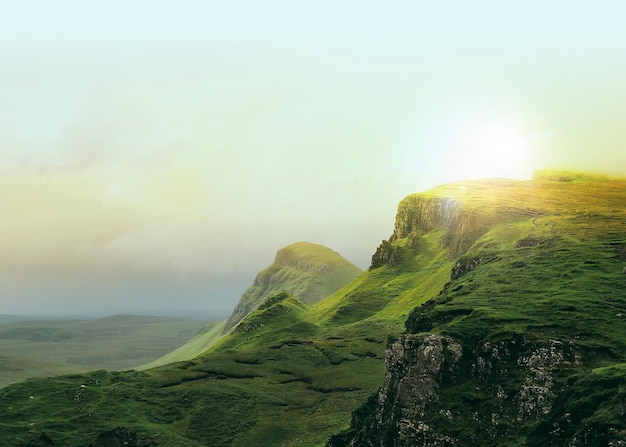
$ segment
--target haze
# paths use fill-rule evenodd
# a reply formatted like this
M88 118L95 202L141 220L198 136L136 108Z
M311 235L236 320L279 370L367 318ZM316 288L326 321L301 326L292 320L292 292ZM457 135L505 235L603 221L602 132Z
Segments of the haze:
M618 4L575 5L568 2L524 2L513 8L494 2L436 2L234 2L109 2L95 8L84 2L15 3L4 8L0 24L0 198L3 214L0 224L0 313L107 314L122 312L208 315L229 312L259 270L272 262L276 250L299 239L327 245L365 269L378 243L392 233L396 205L404 196L454 180L491 176L526 179L537 169L558 168L626 175L626 65L624 11Z

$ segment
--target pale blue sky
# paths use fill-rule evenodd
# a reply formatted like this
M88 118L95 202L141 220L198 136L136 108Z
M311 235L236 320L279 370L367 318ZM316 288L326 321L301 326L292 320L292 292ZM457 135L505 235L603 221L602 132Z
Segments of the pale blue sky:
M406 195L457 179L487 176L526 178L536 169L551 167L626 174L626 45L625 8L618 2L517 2L516 7L500 2L147 2L60 2L19 2L5 7L0 18L0 197L5 209L0 228L0 275L4 312L61 310L70 305L76 311L171 308L173 298L183 308L231 307L258 271L271 262L277 249L301 239L328 245L364 268L379 242L392 232L396 203Z

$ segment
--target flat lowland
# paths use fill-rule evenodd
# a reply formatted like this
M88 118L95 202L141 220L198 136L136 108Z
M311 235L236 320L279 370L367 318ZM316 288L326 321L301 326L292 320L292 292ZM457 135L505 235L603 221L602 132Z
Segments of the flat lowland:
M0 355L0 388L15 383L23 381L27 378L36 377L50 377L73 373L84 372L88 372L91 368L79 365L72 365L47 362L42 362L23 357L4 355Z
M130 369L151 361L183 345L205 326L211 326L215 323L188 319L133 315L117 315L103 318L82 320L66 319L29 320L24 318L8 317L0 321L0 351L5 357L5 363L0 364L0 386L30 377L98 369L121 370Z

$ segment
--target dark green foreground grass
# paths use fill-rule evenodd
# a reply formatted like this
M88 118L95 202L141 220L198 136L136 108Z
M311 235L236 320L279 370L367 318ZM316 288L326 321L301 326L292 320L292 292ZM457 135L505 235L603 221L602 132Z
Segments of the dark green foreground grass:
M626 181L576 177L555 182L547 175L535 182L491 181L452 184L408 199L401 207L432 199L459 204L453 226L437 225L426 229L414 228L410 234L396 237L392 242L398 262L371 270L323 301L310 307L285 294L273 298L197 359L139 372L98 372L49 380L32 380L0 390L0 445L27 445L37 439L63 446L141 445L146 446L321 446L329 437L347 427L352 413L381 386L384 373L383 354L389 337L400 335L406 322L412 332L430 331L453 335L473 347L478 341L521 336L540 340L571 338L590 354L569 380L577 387L559 397L558 406L593 404L589 417L600 418L614 410L622 393L626 350L626 276L621 272L626 263ZM442 392L446 399L481 399L481 392L469 388ZM541 437L541 423L509 439L508 445L523 445L525 435ZM602 395L602 386L612 382L611 396ZM459 433L473 429L470 422L455 428ZM467 266L461 273L450 275L456 265Z

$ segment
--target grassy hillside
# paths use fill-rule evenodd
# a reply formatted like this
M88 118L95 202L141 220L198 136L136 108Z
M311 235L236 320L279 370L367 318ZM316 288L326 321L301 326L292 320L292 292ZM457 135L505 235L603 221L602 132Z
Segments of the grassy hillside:
M569 173L539 173L535 182L495 181L447 185L424 195L408 197L403 205L418 199L448 197L458 202L441 221L455 231L443 239L452 251L466 243L452 270L451 280L439 294L413 310L406 323L407 335L392 344L387 360L388 369L381 393L359 410L350 430L332 440L331 446L497 445L502 446L609 446L626 444L624 405L626 346L626 210L626 181ZM414 229L412 225L396 227L395 247L408 244ZM464 226L466 240L458 241L457 227ZM413 390L409 384L418 376L422 384ZM428 350L432 356L416 363L410 359L423 357Z
M571 413L605 423L622 403L626 346L625 308L626 274L626 181L586 177L573 179L543 177L530 183L505 180L460 182L408 197L399 204L394 234L375 251L371 269L321 302L308 305L287 292L274 295L198 358L139 372L97 372L48 380L35 379L0 390L0 400L11 406L0 406L0 444L10 446L35 442L69 446L147 445L154 446L319 446L349 425L352 412L374 395L385 379L384 349L406 330L417 335L428 333L460 340L465 359L473 358L477 346L524 338L539 343L571 338L579 346L583 362L552 371L554 383L568 383L567 392L555 396L554 410L584 406L590 415ZM460 437L464 430L479 441L482 418L477 423L464 408L489 409L489 396L473 378L456 387L443 388L431 424L447 424ZM543 419L522 418L520 434L505 431L511 427L502 421L501 445L542 445L552 412ZM516 362L503 364L513 376L495 384L510 394L525 379ZM349 436L370 431L356 424ZM356 415L361 419L370 417L366 408ZM610 396L598 391L610 383ZM473 365L459 366L469 374ZM452 423L444 411L451 410Z
M268 300L204 355L194 360L168 365L142 372L101 372L47 381L30 380L23 384L9 387L0 394L0 398L13 403L11 413L2 413L0 441L37 439L44 434L58 445L97 445L99 437L121 439L127 436L148 445L187 446L257 445L262 446L298 445L322 445L328 436L348 425L351 411L378 387L384 371L382 359L387 337L402 330L403 323L414 304L408 304L414 298L419 303L441 288L447 279L452 262L444 257L427 260L428 270L419 271L419 265L425 260L417 255L414 266L418 271L409 271L403 280L391 267L365 273L354 282L317 305L306 305L291 295L279 294ZM407 286L420 288L423 283L426 292L422 299L418 290L407 292L401 289ZM424 244L424 248L432 251L439 242L434 239ZM80 404L73 400L79 391ZM124 427L124 432L115 432L116 427Z
M304 242L298 242L279 250L273 263L258 274L252 286L244 293L229 319L226 321L203 328L186 344L154 361L140 367L139 369L146 369L195 358L219 341L221 337L261 304L276 294L287 291L307 303L314 303L331 294L354 279L362 271L334 251L321 245Z
M128 369L149 362L182 345L190 339L201 327L201 321L164 317L119 315L110 317L90 320L50 320L22 321L0 324L0 352L6 355L18 356L41 362L72 365L94 369ZM38 369L29 369L25 366L19 369L24 372L25 377L41 375ZM77 368L76 372L85 368Z
M322 245L305 242L297 242L281 249L277 253L273 263L257 275L252 286L244 293L224 327L224 333L231 329L247 315L267 299L272 296L283 291L287 291L303 302L309 304L315 303L330 295L354 279L362 271L336 252Z
M220 321L204 326L185 344L149 363L144 365L138 366L138 369L144 370L172 363L191 359L196 357L208 349L219 340L222 336L225 321Z

